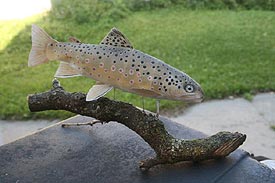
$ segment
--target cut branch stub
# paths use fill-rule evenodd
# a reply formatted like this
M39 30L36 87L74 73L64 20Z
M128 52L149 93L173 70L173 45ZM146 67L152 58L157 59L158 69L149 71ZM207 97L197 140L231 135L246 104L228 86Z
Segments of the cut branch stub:
M82 93L71 93L67 92L62 88L57 80L53 80L53 88L49 91L37 94L28 95L28 102L30 111L35 112L49 110L66 110L78 114L92 117L105 122L116 121L126 126L137 133L139 135L153 148L157 155L155 158L141 162L141 169L147 169L157 164L174 163L184 161L199 161L224 157L231 153L241 145L246 140L246 135L240 133L220 132L207 138L190 140L179 139L175 138L168 133L165 128L162 121L152 114L147 114L138 109L130 104L122 102L109 100L108 98L103 97L95 101L86 101L86 95Z

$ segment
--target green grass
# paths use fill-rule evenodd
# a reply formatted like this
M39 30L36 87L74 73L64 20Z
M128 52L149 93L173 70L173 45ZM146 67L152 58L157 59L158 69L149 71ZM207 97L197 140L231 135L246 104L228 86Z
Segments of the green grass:
M122 20L111 23L106 20L102 20L95 24L84 24L78 25L68 20L56 20L50 19L45 16L38 16L22 21L0 22L0 35L5 38L0 39L0 77L1 81L0 90L0 118L4 119L9 118L17 119L38 118L65 118L73 115L67 112L49 111L38 113L30 113L25 99L28 94L40 92L50 89L53 76L58 66L58 61L32 68L27 67L28 55L31 47L30 36L30 23L35 23L44 28L51 36L60 41L64 41L70 36L74 36L87 43L98 43L113 26L118 27L131 41L135 48L163 60L173 66L187 73L202 85L207 98L221 98L231 95L240 95L254 91L275 90L275 13L266 11L193 11L172 7L170 8L151 11L137 12ZM67 91L78 91L87 92L94 82L90 78L79 77L59 80ZM117 100L126 101L141 106L140 96L122 92L117 92ZM180 102L161 101L161 109L172 108L185 104ZM145 108L151 110L155 110L154 99L146 99ZM108 96L112 98L112 91Z

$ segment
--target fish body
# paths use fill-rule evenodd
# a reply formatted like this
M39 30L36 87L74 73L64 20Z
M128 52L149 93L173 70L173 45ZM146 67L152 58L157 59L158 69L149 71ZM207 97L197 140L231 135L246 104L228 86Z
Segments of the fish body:
M202 89L198 83L185 73L173 67L154 57L133 48L127 38L120 32L114 28L110 31L100 44L84 44L75 39L71 39L71 42L59 42L51 38L48 34L38 27L33 24L32 31L32 41L33 45L29 58L29 66L34 66L52 60L60 60L61 63L54 77L62 77L62 78L78 76L85 76L93 79L98 82L91 88L87 95L87 100L94 100L104 95L114 87L129 92L137 94L142 96L160 99L178 100L196 102L200 102L203 97Z

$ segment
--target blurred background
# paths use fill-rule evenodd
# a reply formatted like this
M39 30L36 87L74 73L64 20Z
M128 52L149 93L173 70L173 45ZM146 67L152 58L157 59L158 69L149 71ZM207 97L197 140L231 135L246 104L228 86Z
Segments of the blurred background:
M206 94L206 100L242 97L248 101L252 101L255 93L275 91L275 0L84 0L80 1L68 0L42 0L38 1L32 0L0 0L0 9L0 119L5 120L0 123L0 138L5 133L12 135L4 124L16 120L45 119L50 120L65 119L75 114L62 111L49 111L37 113L30 113L27 106L26 98L27 94L42 92L51 88L51 82L59 63L53 62L31 68L27 67L28 56L31 46L31 24L36 24L44 29L54 38L59 41L67 41L68 37L73 36L85 43L98 44L112 27L116 27L126 35L135 48L156 57L185 72L200 83ZM91 79L83 77L60 79L62 85L68 91L81 91L86 93L95 82ZM170 101L161 101L161 113L168 116L174 116L182 113L187 108L187 104ZM138 106L142 106L141 97L124 92L117 92L117 100L128 102ZM155 100L146 98L145 109L155 111ZM42 122L37 128L45 127L49 124ZM113 94L109 92L108 97L112 98ZM273 122L268 127L271 131ZM20 124L15 124L19 128Z

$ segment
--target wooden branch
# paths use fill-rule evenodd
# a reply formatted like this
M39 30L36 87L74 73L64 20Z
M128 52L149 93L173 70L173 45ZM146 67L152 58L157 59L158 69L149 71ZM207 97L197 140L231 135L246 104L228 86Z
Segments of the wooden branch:
M148 114L127 103L117 101L113 101L107 98L103 97L95 101L86 101L86 95L82 93L71 93L67 92L60 86L58 80L53 80L53 89L43 93L28 95L28 103L30 111L35 112L49 110L63 110L70 111L74 113L92 117L105 122L116 121L126 126L137 133L139 135L153 148L157 155L155 158L141 162L140 167L143 169L148 169L151 167L159 164L174 163L182 161L199 161L224 157L228 155L240 146L246 140L246 135L240 133L220 132L207 138L190 140L179 139L175 138L168 133L165 128L162 121L152 114Z

